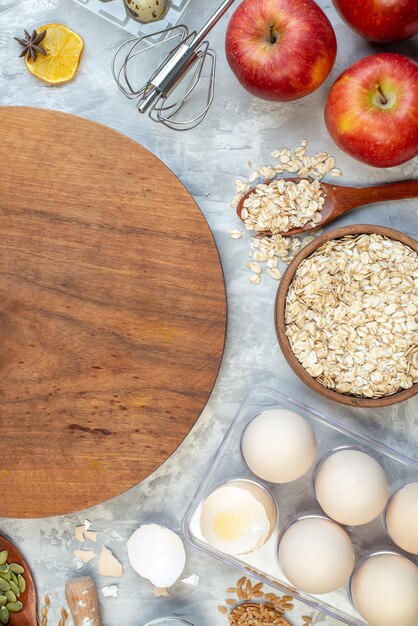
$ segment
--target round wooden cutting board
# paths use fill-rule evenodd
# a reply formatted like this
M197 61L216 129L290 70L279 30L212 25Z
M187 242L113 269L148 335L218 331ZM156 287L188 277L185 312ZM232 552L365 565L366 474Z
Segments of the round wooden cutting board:
M175 450L193 426L207 400L215 380L223 352L226 323L226 302L222 270L213 237L198 207L183 185L161 161L135 142L106 127L66 114L23 107L4 107L0 111L0 471L3 486L0 514L7 517L45 517L87 508L123 492L151 474Z

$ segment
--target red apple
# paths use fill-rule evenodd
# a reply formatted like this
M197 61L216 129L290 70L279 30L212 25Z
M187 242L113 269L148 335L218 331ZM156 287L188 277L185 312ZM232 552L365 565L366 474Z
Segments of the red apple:
M359 60L342 73L331 88L325 108L325 120L329 133L339 147L353 157L376 167L390 167L398 165L418 155L418 64L406 56L390 53L382 53Z
M313 0L244 0L236 9L229 22L226 35L226 55L229 65L239 81L250 93L263 99L279 101L295 100L304 97L318 88L327 77L333 66L336 55L336 38L332 27L327 17Z
M380 42L388 42L406 39L418 33L418 0L332 0L335 6L345 21L356 31L371 41Z

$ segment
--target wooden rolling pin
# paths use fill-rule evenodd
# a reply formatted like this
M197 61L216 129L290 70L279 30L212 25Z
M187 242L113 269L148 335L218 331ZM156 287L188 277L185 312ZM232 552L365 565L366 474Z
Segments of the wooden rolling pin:
M66 583L65 591L66 597L74 622L74 626L103 626L101 619L96 587L91 577L87 576L71 580Z

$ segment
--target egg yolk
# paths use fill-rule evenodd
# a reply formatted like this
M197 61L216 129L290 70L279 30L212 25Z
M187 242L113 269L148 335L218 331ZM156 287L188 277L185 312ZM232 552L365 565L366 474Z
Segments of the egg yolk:
M244 532L249 528L250 524L248 512L238 511L222 511L217 514L214 519L214 530L218 537L226 541L232 542L237 540L241 535Z

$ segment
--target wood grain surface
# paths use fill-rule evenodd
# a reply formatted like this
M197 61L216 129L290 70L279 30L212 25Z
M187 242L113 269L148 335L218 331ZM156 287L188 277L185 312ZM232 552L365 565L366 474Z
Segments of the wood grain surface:
M9 626L37 626L38 622L37 613L37 609L36 588L29 568L24 558L16 546L4 536L0 535L0 551L4 550L8 550L8 563L17 563L25 569L24 576L26 583L26 589L18 599L22 602L23 606L22 610L18 613L10 613Z
M198 207L183 185L161 161L135 142L106 127L68 114L23 107L0 107L0 405L0 472L4 480L13 480L13 490L2 490L2 515L9 517L44 517L86 508L123 492L151 474L174 451L193 426L207 400L215 380L223 352L226 323L226 305L223 275L214 239Z
M70 609L73 620L75 626L102 626L102 623L96 585L90 576L84 576L68 581L65 587L65 593L68 605Z

